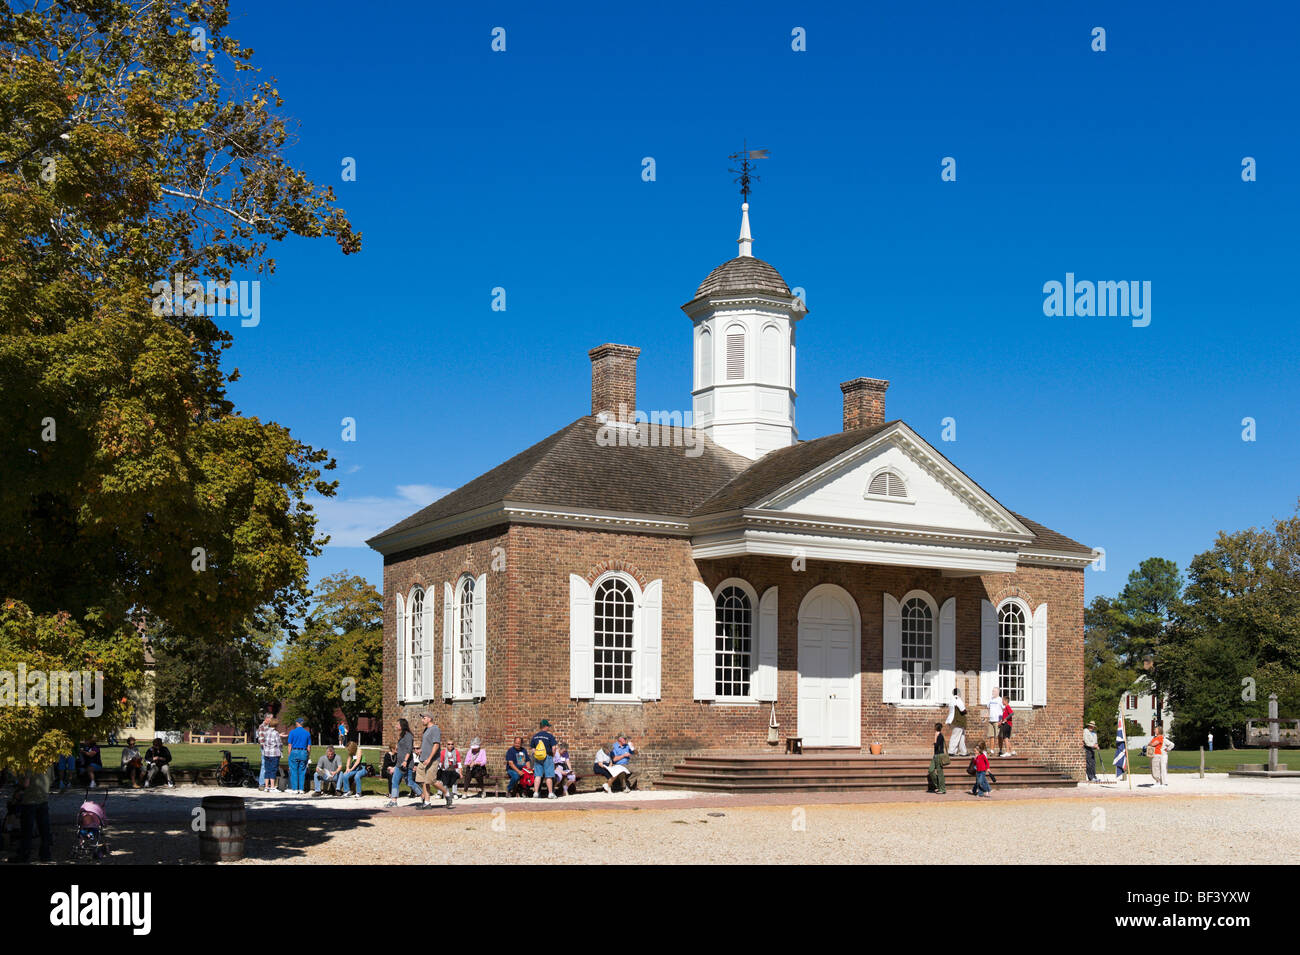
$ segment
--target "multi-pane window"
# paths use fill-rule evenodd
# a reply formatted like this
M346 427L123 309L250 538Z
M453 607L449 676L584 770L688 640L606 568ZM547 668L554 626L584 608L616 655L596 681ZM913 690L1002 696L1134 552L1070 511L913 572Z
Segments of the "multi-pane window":
M902 665L901 692L903 700L926 700L930 698L930 688L927 675L933 672L934 652L934 627L933 614L928 603L920 598L915 597L908 600L902 607L901 632L901 657Z
M1011 703L1022 704L1026 702L1027 653L1028 633L1026 613L1018 603L1010 602L1000 607L998 613L998 685Z
M410 688L412 696L419 697L424 693L423 666L424 643L423 610L424 592L418 587L412 591L408 606L408 630L409 638L407 658L411 676Z
M471 696L473 692L473 661L474 621L473 607L475 580L469 576L462 580L459 604L459 632L457 650L459 661L459 691L461 696Z
M739 587L731 586L722 590L716 598L715 663L715 692L718 697L748 697L750 693L751 663L753 644L752 604L746 592Z
M594 593L594 690L597 695L630 696L633 691L633 678L634 596L628 584L619 578L611 578L602 582Z

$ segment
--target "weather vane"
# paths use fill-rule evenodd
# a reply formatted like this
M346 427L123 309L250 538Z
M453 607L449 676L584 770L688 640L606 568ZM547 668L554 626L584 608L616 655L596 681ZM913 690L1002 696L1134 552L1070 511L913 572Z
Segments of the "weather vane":
M739 162L741 168L728 170L738 175L734 181L740 184L743 200L747 203L751 188L751 183L759 180L759 176L753 171L753 162L759 159L770 158L767 149L748 150L747 140L742 151L732 154L727 158L734 162Z

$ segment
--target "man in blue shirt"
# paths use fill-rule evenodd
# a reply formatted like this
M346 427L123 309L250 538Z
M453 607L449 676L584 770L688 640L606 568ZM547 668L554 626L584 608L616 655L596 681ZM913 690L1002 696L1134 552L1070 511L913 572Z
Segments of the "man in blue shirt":
M539 795L542 778L546 779L548 790L548 798L556 798L554 791L554 757L556 738L549 732L550 720L542 719L539 725L539 731L530 739L529 749L532 756L534 771L534 796Z
M289 757L289 789L301 795L305 795L307 791L306 786L307 767L310 759L311 735L304 727L304 718L298 717L295 721L295 728L288 733Z
M636 778L630 767L630 756L635 753L635 749L626 734L620 734L617 738L617 742L612 748L611 756L613 765L626 767L628 771L624 781L625 787L629 790L635 788Z

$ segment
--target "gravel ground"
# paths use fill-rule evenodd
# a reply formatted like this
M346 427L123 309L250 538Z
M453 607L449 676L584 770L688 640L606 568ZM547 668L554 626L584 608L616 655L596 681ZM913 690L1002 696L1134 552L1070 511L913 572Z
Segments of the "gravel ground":
M496 805L467 800L452 811L370 811L308 819L280 812L249 812L246 864L307 862L317 864L378 863L536 863L539 858L578 863L946 863L977 860L994 838L1006 863L1138 864L1293 863L1300 858L1300 786L1277 787L1251 780L1223 781L1197 780L1196 793L1138 787L1133 791L1097 786L1068 791L1009 792L979 801L954 789L945 797L906 793L872 794L873 798L850 804L840 794L823 794L817 799L773 795L769 804L755 805L760 799L673 794L673 798L606 804L598 809L518 801ZM115 828L113 863L191 862L197 859L197 838L183 822L157 824L128 819Z

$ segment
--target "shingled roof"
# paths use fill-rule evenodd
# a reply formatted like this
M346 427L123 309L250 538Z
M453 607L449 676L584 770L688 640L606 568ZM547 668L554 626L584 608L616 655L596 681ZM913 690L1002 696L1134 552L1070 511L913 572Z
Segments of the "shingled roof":
M786 297L792 295L785 281L775 268L763 260L748 255L734 258L723 263L713 270L698 287L695 299L721 292L755 291Z
M653 516L677 521L753 506L766 497L897 423L893 422L833 434L772 451L754 462L714 444L699 430L662 427L655 446L603 445L597 440L602 424L596 417L584 416L367 541L371 546L393 535L492 505L505 503ZM1051 551L1090 554L1092 549L1017 514L1013 515L1035 535L1035 545ZM685 453L699 447L700 454Z
M584 416L371 539L368 544L401 532L500 502L642 514L684 520L694 506L752 464L748 459L716 445L700 431L661 426L657 446L601 445L597 440L602 423L593 416Z

